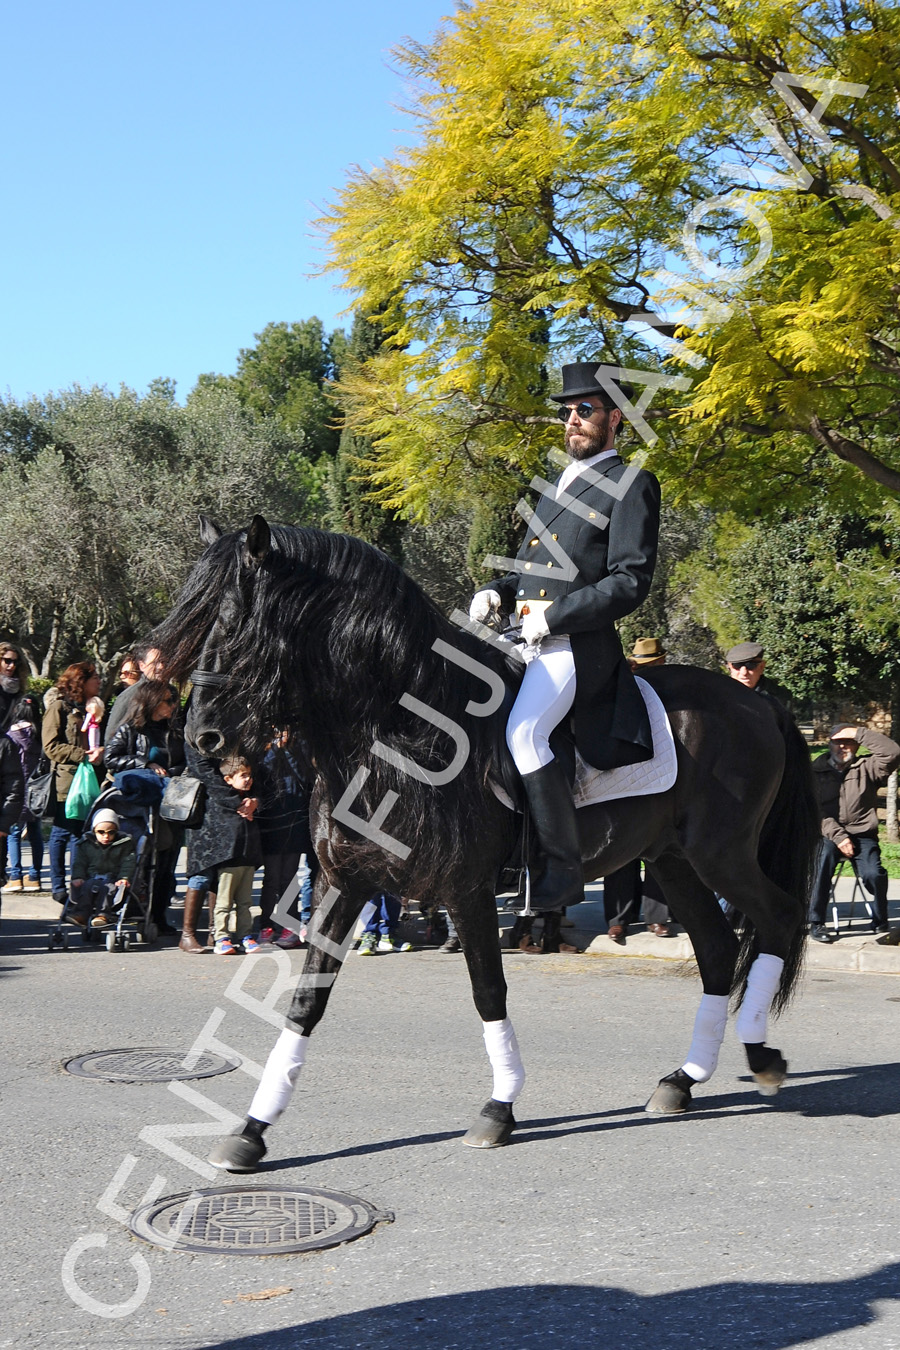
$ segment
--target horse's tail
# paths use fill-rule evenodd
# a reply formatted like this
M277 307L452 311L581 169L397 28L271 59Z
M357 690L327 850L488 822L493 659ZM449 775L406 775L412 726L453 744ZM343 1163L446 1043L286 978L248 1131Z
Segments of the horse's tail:
M820 835L820 818L807 746L792 718L777 704L780 731L784 737L786 756L781 783L775 800L763 825L758 852L759 863L765 875L804 908L789 948L779 986L772 1005L772 1013L779 1014L789 1004L801 975L806 944L806 916L809 904L815 855ZM750 968L759 952L758 932L745 920L733 985L737 1005L743 999Z

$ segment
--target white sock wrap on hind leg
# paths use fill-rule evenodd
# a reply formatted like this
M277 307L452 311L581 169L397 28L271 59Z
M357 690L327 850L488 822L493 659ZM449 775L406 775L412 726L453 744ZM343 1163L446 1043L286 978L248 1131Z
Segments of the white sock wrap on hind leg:
M760 1044L766 1041L768 1013L779 985L784 965L783 959L763 952L755 959L748 975L746 992L736 1019L736 1029L739 1040L745 1044Z
M267 1060L260 1083L252 1100L248 1114L255 1119L271 1124L275 1123L289 1103L296 1082L304 1063L310 1038L286 1028L281 1033Z
M493 1072L492 1100L510 1104L514 1102L520 1093L525 1081L525 1073L512 1023L508 1017L502 1020L483 1023L485 1044Z
M682 1066L683 1071L697 1082L705 1082L711 1077L716 1068L720 1049L725 1035L729 1001L728 996L720 996L703 993L694 1025L691 1045L685 1062Z

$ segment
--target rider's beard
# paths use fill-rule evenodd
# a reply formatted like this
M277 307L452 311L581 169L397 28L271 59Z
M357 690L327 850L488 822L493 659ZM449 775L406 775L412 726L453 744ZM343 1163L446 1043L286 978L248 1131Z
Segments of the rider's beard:
M576 461L588 459L604 450L609 432L609 410L604 410L603 415L599 420L593 419L589 422L581 423L577 432L571 425L567 426L565 436L566 452Z

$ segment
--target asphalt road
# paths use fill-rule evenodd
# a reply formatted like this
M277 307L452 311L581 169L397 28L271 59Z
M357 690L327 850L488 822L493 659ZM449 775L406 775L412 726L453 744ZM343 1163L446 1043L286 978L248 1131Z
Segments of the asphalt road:
M396 1216L353 1244L310 1255L266 1258L171 1253L140 1243L119 1223L160 1175L163 1195L210 1184L197 1170L220 1127L208 1112L244 1114L254 1083L244 1070L188 1084L198 1096L178 1096L165 1087L88 1082L62 1072L60 1060L89 1050L122 1046L190 1047L206 1025L240 1056L262 1062L277 1032L258 1011L278 971L269 958L189 958L173 950L46 952L40 923L4 921L0 944L3 1002L4 1279L0 1283L0 1346L236 1347L576 1347L826 1347L830 1350L896 1350L900 1345L900 1171L898 1157L900 978L810 971L801 996L771 1038L789 1057L791 1080L774 1101L757 1096L731 1029L715 1076L685 1118L648 1117L641 1107L658 1079L685 1057L699 988L677 964L580 957L506 957L512 1011L529 1074L512 1146L487 1153L463 1148L459 1137L489 1094L490 1079L462 959L425 951L348 960L290 1111L269 1134L270 1156L258 1182L301 1183L352 1192ZM132 1304L144 1268L150 1288L134 1310L112 1318L97 1309ZM174 1135L178 1123L204 1133Z

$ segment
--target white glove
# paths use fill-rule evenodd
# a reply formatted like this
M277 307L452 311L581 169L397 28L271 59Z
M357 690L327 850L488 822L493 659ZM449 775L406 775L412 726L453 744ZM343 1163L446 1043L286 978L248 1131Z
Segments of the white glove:
M523 615L521 629L522 640L528 645L537 645L545 637L549 635L549 630L544 610L530 611Z
M486 622L495 612L499 612L502 603L500 594L491 588L477 592L472 599L469 610L469 617L473 620L479 622Z

